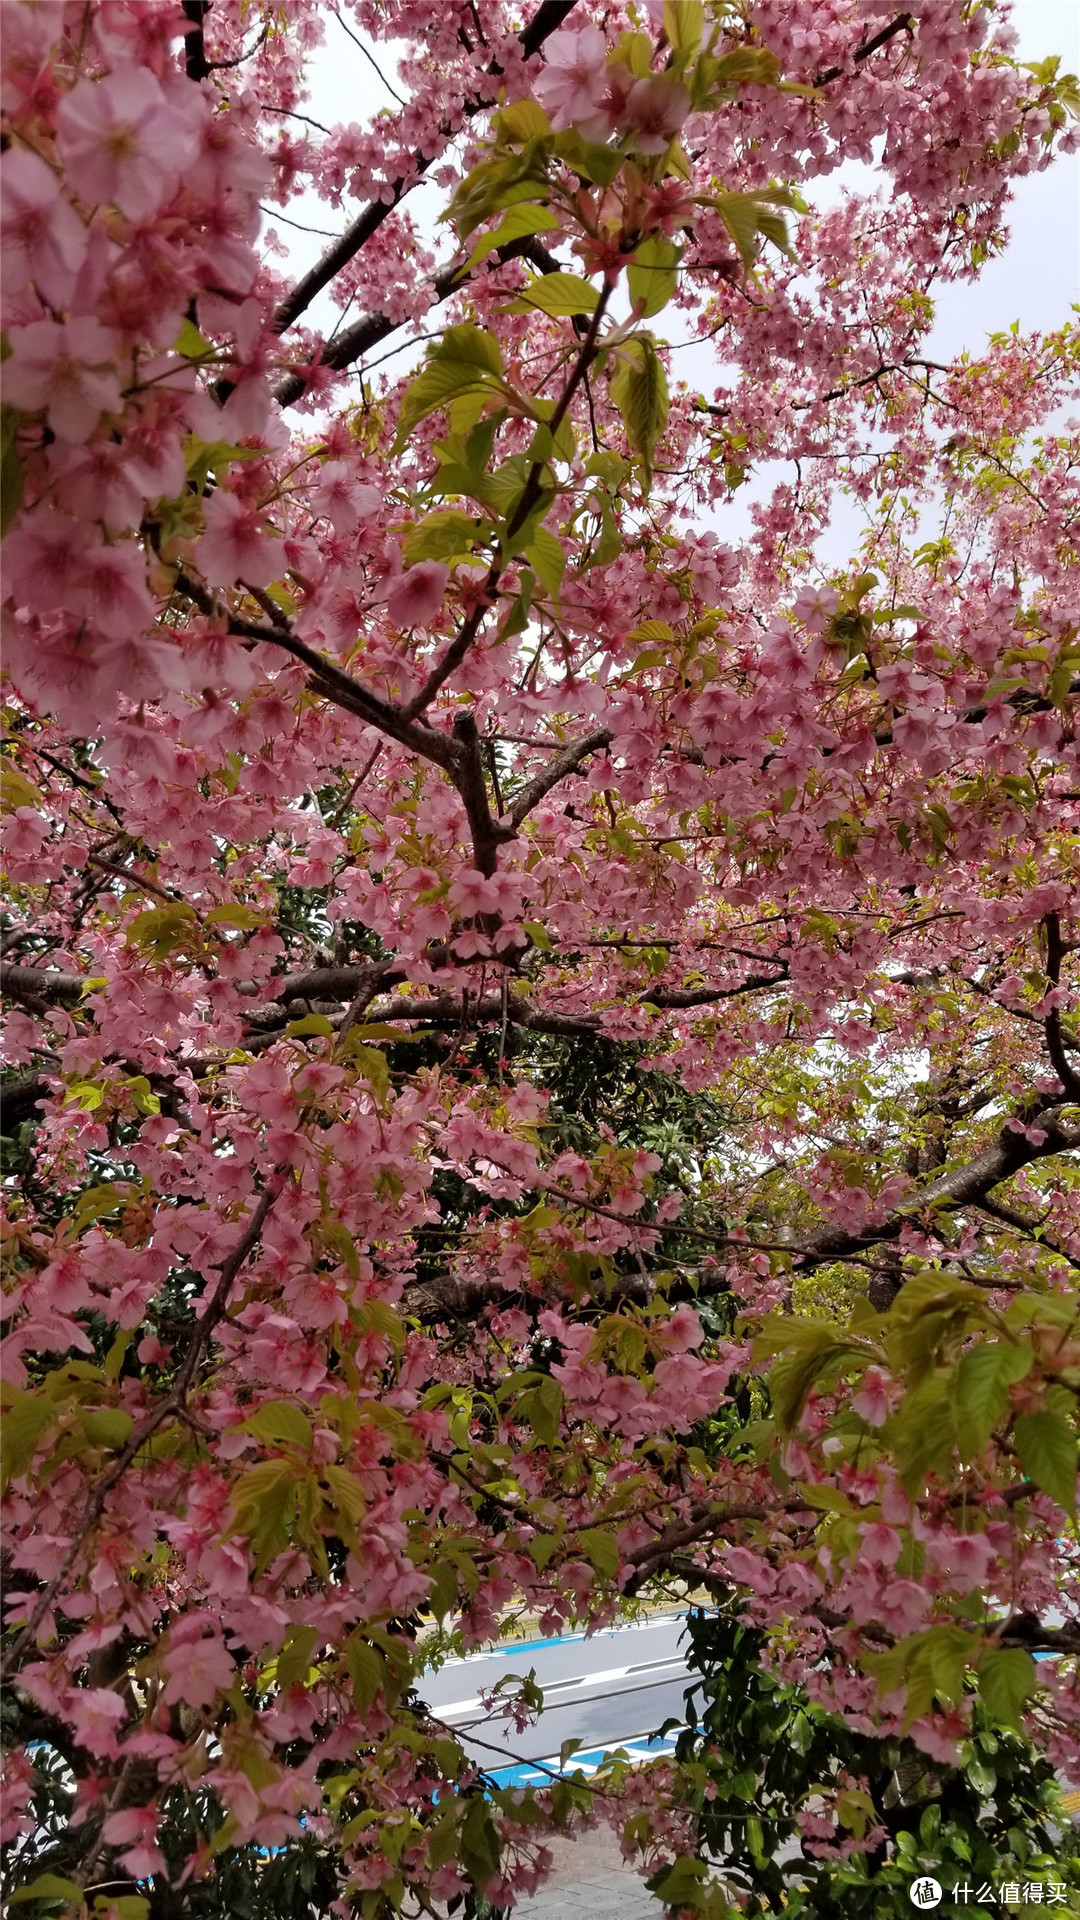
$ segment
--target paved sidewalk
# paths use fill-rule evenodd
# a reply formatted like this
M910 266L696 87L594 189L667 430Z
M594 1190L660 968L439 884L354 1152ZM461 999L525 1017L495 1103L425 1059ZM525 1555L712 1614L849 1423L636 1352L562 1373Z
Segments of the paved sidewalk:
M639 1876L623 1862L614 1836L606 1830L552 1843L556 1869L537 1896L520 1902L514 1909L514 1920L661 1920L663 1905L647 1890Z

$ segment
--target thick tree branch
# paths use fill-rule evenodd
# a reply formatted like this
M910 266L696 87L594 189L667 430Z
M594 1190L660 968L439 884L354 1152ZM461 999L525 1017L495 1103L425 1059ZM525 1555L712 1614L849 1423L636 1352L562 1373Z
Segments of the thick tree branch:
M66 972L42 969L17 963L0 962L0 990L14 998L18 999L32 1011L39 1014L46 1012L50 1004L77 1005L87 984L84 977Z
M473 844L474 859L477 870L489 877L497 870L498 845L515 837L515 828L492 816L488 795L478 729L471 713L467 709L459 711L454 720L454 737L461 747L462 755L456 783L467 813Z
M199 82L208 76L212 70L205 53L204 22L213 0L183 0L182 9L185 18L193 24L185 30L184 37L186 75L191 81Z
M1080 1101L1080 1075L1068 1059L1059 1011L1055 1006L1047 1016L1045 1026L1048 1054L1067 1097L1074 1101ZM1046 915L1043 923L1047 942L1047 956L1046 969L1053 991L1060 987L1061 971L1065 950L1061 932L1059 915L1054 911Z
M542 772L524 785L512 799L508 812L504 817L516 831L528 815L556 785L569 775L577 771L588 756L610 744L613 736L608 728L600 728L566 747Z
M229 632L239 638L278 647L306 665L311 673L310 688L399 742L448 770L455 768L460 756L454 741L425 722L409 717L392 703L382 699L295 636L287 624L264 625L243 618L222 607L203 584L180 570L175 579L175 589L210 617L223 618Z
M791 1251L813 1265L836 1259L897 1238L905 1225L917 1224L920 1215L940 1206L951 1210L966 1205L980 1205L993 1189L1033 1162L1059 1153L1080 1150L1080 1125L1069 1126L1061 1119L1062 1105L1049 1106L1024 1119L1024 1126L1042 1131L1044 1138L1037 1143L1011 1126L1003 1127L992 1146L905 1199L880 1226L853 1233L826 1228L815 1236L791 1242Z
M306 393L311 375L321 369L341 371L352 365L377 345L408 323L380 313L366 314L320 348L312 360L280 376L274 387L274 397L282 407L291 406ZM559 271L559 262L533 237L526 237L508 243L495 251L498 264L503 265L517 258L526 258L544 274ZM432 294L432 305L439 305L470 282L476 276L467 272L460 261L438 272L428 283ZM212 392L223 402L232 390L232 383L224 379L215 383Z

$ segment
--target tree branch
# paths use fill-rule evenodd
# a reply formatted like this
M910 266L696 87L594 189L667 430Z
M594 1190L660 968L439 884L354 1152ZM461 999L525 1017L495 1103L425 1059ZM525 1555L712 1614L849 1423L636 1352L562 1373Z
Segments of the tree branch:
M436 159L437 152L426 154L416 150L411 156L411 167L384 189L386 197L370 203L344 233L280 303L270 323L274 332L284 334L295 322L323 288L354 258ZM526 60L539 50L545 39L560 26L572 10L576 0L544 0L533 19L519 37ZM463 103L462 112L470 118L489 103L484 97L472 96ZM487 71L496 79L503 69L494 61ZM447 139L454 129L443 123L438 132Z
M900 33L913 29L913 19L909 13L903 13L856 49L852 57L855 62L860 64ZM813 86L822 87L843 76L846 71L845 66L837 65L823 71L814 77Z
M408 324L381 313L365 315L320 348L316 356L300 367L283 374L274 385L274 397L282 407L291 406L306 393L310 375L322 369L341 371L353 364L372 348ZM507 243L495 251L499 264L504 265L517 258L526 258L544 274L560 271L559 263L534 237L528 236ZM438 272L428 283L432 294L432 305L439 305L470 282L476 276L467 272L460 261ZM217 398L224 401L233 389L233 383L223 378L211 388Z
M1024 1132L1003 1126L994 1145L903 1201L881 1226L854 1233L826 1229L813 1237L791 1243L792 1254L799 1254L813 1266L896 1238L905 1225L917 1223L918 1216L929 1209L943 1205L951 1209L966 1205L980 1205L993 1188L1036 1160L1080 1148L1080 1126L1070 1127L1061 1121L1062 1105L1051 1105L1024 1119L1024 1125L1042 1130L1046 1138L1040 1143L1031 1142Z
M198 83L208 76L212 70L205 53L204 22L213 0L183 0L182 9L184 16L193 24L184 32L185 68L187 78Z
M50 1004L77 1005L81 998L86 984L85 978L75 974L0 961L0 990L23 1002L30 1010L40 1015L46 1012Z
M577 771L582 763L590 754L610 744L613 737L609 729L600 728L568 746L538 775L521 788L513 798L505 819L509 821L515 831L552 788L568 775Z
M1080 1101L1080 1075L1071 1064L1066 1053L1059 1010L1055 1006L1046 1018L1045 1027L1048 1052L1056 1073L1067 1096L1074 1101ZM1062 940L1059 915L1055 912L1049 912L1043 921L1047 942L1047 956L1046 971L1053 990L1059 988L1065 948Z
M311 669L311 690L354 713L357 717L449 771L455 767L459 757L455 742L423 721L407 716L404 711L369 690L325 657L295 637L287 623L266 626L243 618L220 606L206 586L179 569L175 579L175 589L211 618L224 618L228 631L237 637L280 648Z
M534 460L516 507L510 515L501 536L501 556L493 561L474 608L438 663L432 669L424 685L402 711L410 722L420 716L465 657L477 635L492 602L507 559L513 554L515 538L525 527L543 492L543 476L549 470L545 460ZM588 366L596 356L599 328L613 287L606 282L599 294L586 336L564 389L547 425L550 435L554 438Z

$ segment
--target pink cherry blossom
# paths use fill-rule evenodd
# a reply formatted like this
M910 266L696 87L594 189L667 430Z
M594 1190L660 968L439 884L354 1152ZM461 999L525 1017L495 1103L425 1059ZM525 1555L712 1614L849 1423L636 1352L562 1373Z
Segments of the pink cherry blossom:
M79 317L63 322L45 319L11 330L11 356L5 366L5 390L8 403L29 412L44 410L49 426L59 439L79 446L90 438L103 414L118 411L122 403L117 363L119 348L114 335L92 317Z
M42 299L58 311L68 306L87 251L86 229L68 200L62 194L53 172L35 152L16 148L5 156L0 176L0 207L8 293L31 281Z
M492 880L473 869L458 874L450 887L448 896L450 903L467 916L496 912L498 905L498 892Z
M146 584L144 557L135 542L126 541L113 545L103 545L91 548L76 572L68 597L71 609L86 618L101 632L110 638L120 639L146 632L155 622L156 608Z
M664 75L652 75L636 81L629 91L625 108L625 122L633 128L635 143L643 153L664 153L690 113L691 101L690 94L682 84Z
M29 807L18 807L5 823L3 837L5 850L9 857L32 858L38 854L44 841L49 838L49 826L47 821Z
M595 25L561 29L550 36L545 48L545 65L535 84L535 92L556 129L568 128L593 114L603 98L607 47L603 33Z
M118 1751L117 1732L128 1716L128 1709L117 1693L103 1688L88 1688L74 1691L66 1705L79 1742L92 1753L114 1758Z
M208 1707L217 1692L229 1685L234 1671L233 1664L219 1636L211 1630L204 1631L202 1621L196 1616L189 1616L172 1635L169 1660L170 1670L161 1694L164 1703L181 1702L196 1709Z
M381 503L376 488L356 484L348 464L344 462L327 462L321 469L318 485L311 492L311 503L314 510L328 518L337 532L345 534L351 533L361 521L377 517Z
M77 180L85 201L109 201L134 221L149 219L175 194L185 169L194 161L199 146L196 133L180 111L169 104L153 76L143 68L120 68L101 80L81 80L63 100L58 113L58 144L63 161Z
M443 563L432 560L415 563L392 587L386 597L387 610L392 620L400 627L427 626L432 622L442 607L450 569Z
M822 632L835 615L839 604L838 597L833 589L826 587L805 587L800 592L795 602L793 612L811 631Z
M871 1425L878 1427L883 1425L888 1416L890 1399L886 1377L877 1369L869 1367L864 1374L860 1390L854 1397L852 1402L853 1410Z
M144 1879L167 1870L165 1858L155 1841L158 1823L158 1810L153 1806L139 1808L133 1807L111 1812L106 1817L102 1831L105 1845L125 1848L119 1855L119 1861L135 1879Z
M255 509L227 490L217 488L207 499L205 505L205 530L198 542L195 557L210 586L225 586L242 580L260 588L268 586L285 571L285 551L280 539L267 534Z

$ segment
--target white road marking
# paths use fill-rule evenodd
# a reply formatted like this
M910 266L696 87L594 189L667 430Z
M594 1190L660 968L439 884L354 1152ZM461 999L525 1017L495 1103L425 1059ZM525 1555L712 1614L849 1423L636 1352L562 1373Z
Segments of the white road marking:
M571 1688L587 1689L647 1672L655 1674L669 1669L673 1673L685 1671L685 1662L680 1656L667 1659L616 1668L548 1683L543 1689L545 1697L557 1691L564 1694ZM479 1695L465 1700L432 1707L432 1712L439 1718L446 1720L461 1714L474 1712L484 1704ZM634 1687L619 1690L628 1694L634 1692Z

